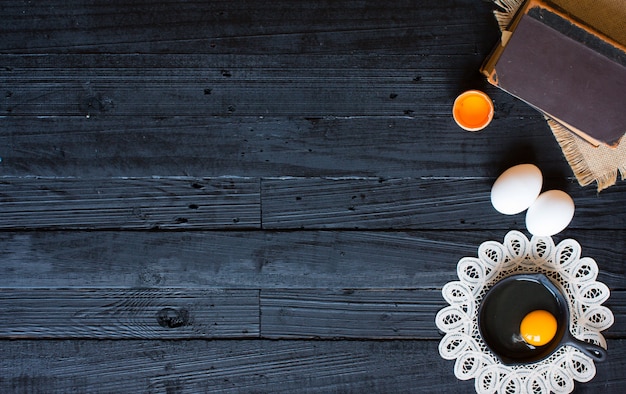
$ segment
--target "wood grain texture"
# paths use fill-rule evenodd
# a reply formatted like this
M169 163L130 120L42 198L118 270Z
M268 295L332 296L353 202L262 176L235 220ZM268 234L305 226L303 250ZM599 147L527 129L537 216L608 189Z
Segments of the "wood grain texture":
M458 86L455 81L445 77L446 74L457 75L463 73L464 61L449 61L444 69L421 67L419 71L393 68L368 69L327 67L324 61L305 68L265 67L254 59L243 58L235 65L224 67L177 69L174 74L167 64L156 63L153 67L124 69L103 67L81 68L65 65L61 68L39 66L21 67L10 66L12 71L0 70L3 88L12 93L0 108L1 115L20 116L70 116L90 118L96 116L146 117L199 116L257 116L262 115L312 117L333 116L389 116L424 115L449 117L450 108L444 104L451 103L457 93ZM423 79L433 81L428 84L415 83L416 73ZM417 67L420 62L417 54L413 61ZM215 63L215 59L207 58L207 64ZM12 57L4 57L10 65ZM246 65L243 60L252 60Z
M524 226L524 214L504 216L492 209L489 196L492 180L484 178L441 178L423 179L401 178L266 178L261 180L252 178L215 178L205 179L160 177L156 178L93 179L73 178L21 178L5 177L0 180L0 213L3 217L0 228L9 229L37 228L60 229L201 229L252 228L277 229L377 229L456 230L477 228L504 229ZM572 185L568 187L577 205L577 215L569 227L583 229L620 227L626 218L619 211L613 212L607 209L621 202L621 184L600 196Z
M286 229L290 228L321 229L327 228L346 229L468 229L474 228L497 229L525 228L525 214L505 216L494 210L490 201L491 179L470 179L448 178L416 179L294 178L276 179L263 179L261 192L263 203L263 227L267 229ZM563 188L570 193L576 204L576 215L568 227L581 229L621 227L626 220L626 216L610 208L621 204L626 186L620 185L614 186L611 191L600 196L571 184Z
M258 291L250 290L173 290L57 289L1 289L0 294L0 315L10 317L0 329L0 339L53 338L123 339L128 338L155 339L232 338L254 337L273 338L359 338L364 339L397 338L410 339L439 338L434 325L434 315L443 305L440 291L383 290L379 291L351 290L333 291L303 290L263 292L261 301ZM259 331L259 313L264 317Z
M257 232L247 231L209 232L59 232L18 232L0 234L0 257L2 261L4 285L14 287L60 287L67 286L112 287L181 287L188 288L221 287L272 288L281 287L320 288L333 287L360 287L407 288L441 286L456 275L456 262L465 255L476 255L477 245L486 240L484 232L469 232L461 239L456 232L336 232L326 231L304 232Z
M6 21L0 30L0 34L5 38L0 47L0 52L23 53L230 53L234 51L250 53L302 53L405 52L420 49L427 52L469 55L475 54L478 48L488 51L495 41L487 41L494 35L495 23L489 14L490 4L466 1L453 4L433 2L424 7L416 7L413 2L402 0L390 7L373 0L364 1L321 2L280 0L268 4L251 1L226 2L166 1L161 0L134 2L115 1L90 3L54 0L41 5L12 2L3 7L3 16ZM461 38L455 34L460 31L465 33ZM468 14L472 16L472 24L468 19Z
M490 1L464 0L423 1L331 0L273 1L113 0L29 2L6 0L0 8L0 317L0 393L64 393L71 392L130 393L468 393L474 386L453 376L453 363L440 358L434 313L445 304L440 287L455 279L458 259L475 255L481 242L501 239L509 229L524 229L523 215L504 217L493 212L487 197L492 183L507 167L524 162L536 163L545 175L544 187L569 191L578 206L573 223L555 241L571 237L581 242L583 255L595 258L600 268L599 277L613 292L606 304L615 312L616 324L606 332L610 355L591 382L576 385L576 393L626 392L623 370L626 364L624 258L626 236L621 183L597 195L594 188L579 188L544 120L535 110L484 82L477 69L500 37ZM453 100L463 89L482 88L495 100L493 123L481 133L466 133L455 125L450 115Z
M328 290L316 289L302 289L278 290L261 290L261 334L263 338L341 338L400 339L439 339L440 335L434 324L436 312L442 308L441 290L392 290L382 289L375 291L359 289Z
M436 313L446 305L439 289L281 289L257 290L214 289L210 290L166 289L21 289L1 288L0 293L0 314L6 318L0 330L0 339L63 339L67 338L104 339L172 339L185 340L197 338L212 339L238 338L295 339L441 339L434 322ZM615 314L615 325L603 334L609 338L620 338L626 335L626 291L613 291L610 299L606 304Z
M139 289L135 290L116 289L12 289L2 288L0 292L0 315L6 317L0 329L0 337L4 339L47 338L58 338L120 339L127 338L150 339L232 338L259 337L259 293L253 290L232 290Z
M129 178L120 179L32 178L5 178L0 179L0 228L34 229L39 228L111 229L206 228L260 228L260 203L259 180L247 178Z
M441 359L437 352L438 341L265 341L261 340L223 341L117 341L0 341L3 354L0 364L4 373L0 379L0 389L4 392L44 390L48 393L62 393L72 391L175 393L219 392L232 393L291 393L295 392L312 393L335 392L361 393L365 392L398 393L467 393L473 391L473 381L458 381L453 374L453 362ZM626 340L609 340L610 361L597 365L596 376L589 383L576 383L574 393L620 392L626 383L623 370L626 360Z
M0 232L0 273L3 287L16 288L22 287L55 288L69 287L122 288L186 288L191 289L220 288L276 289L281 288L349 288L427 289L440 288L449 281L457 279L456 264L464 256L477 256L478 245L488 240L502 241L506 232L480 230L436 231L288 231L284 232L254 231L172 232L102 231ZM594 258L600 269L599 279L613 289L626 290L624 279L623 249L626 239L623 231L568 230L555 238L555 243L567 238L574 238L582 245L582 256Z
M367 341L247 341L154 341L148 344L139 341L38 341L0 342L4 355L0 363L4 372L0 382L2 391L46 389L50 394L74 390L82 391L117 392L193 393L214 392L239 393L247 392L260 393L325 392L331 391L354 392L412 392L417 387L431 391L466 392L472 387L471 383L451 379L453 364L442 359L430 361L428 355L438 352L434 341L371 342Z
M523 162L536 162L548 178L564 179L572 174L546 124L541 118L518 103L505 103L511 99L495 93L499 105L508 106L498 112L502 115L483 133L467 133L457 127L449 116L437 117L426 115L370 117L337 117L323 116L304 118L297 114L288 118L263 115L251 117L120 117L116 116L46 117L39 118L11 116L0 119L0 166L3 176L75 177L80 178L173 176L211 177L229 175L256 177L302 176L309 177L330 176L415 177L496 177L509 166ZM207 85L201 84L198 94L202 95ZM453 95L442 105L451 106ZM386 88L382 94L386 96L392 93ZM436 142L423 143L436 137Z
M382 289L377 290L355 289L330 290L316 289L276 289L261 291L261 337L266 338L319 338L330 339L335 338L402 339L440 339L440 334L434 323L436 314L444 305L440 289L421 290L417 289L396 290ZM622 338L626 333L626 291L620 290L611 292L611 299L604 304L611 309L615 318L615 324L602 334L609 338Z

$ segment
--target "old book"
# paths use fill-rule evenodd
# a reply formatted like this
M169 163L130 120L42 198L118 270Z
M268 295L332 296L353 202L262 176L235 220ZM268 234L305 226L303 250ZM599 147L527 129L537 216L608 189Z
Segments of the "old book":
M596 146L602 143L614 146L626 132L626 48L545 1L537 0L527 0L502 36L501 41L480 69L490 83L521 99Z

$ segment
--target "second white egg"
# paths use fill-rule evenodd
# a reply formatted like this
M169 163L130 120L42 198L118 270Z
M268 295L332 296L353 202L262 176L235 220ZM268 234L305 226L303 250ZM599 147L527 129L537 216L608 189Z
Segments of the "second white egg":
M526 214L526 225L527 229L532 235L539 236L551 236L558 233L566 228L571 221L574 215L575 207L574 202L568 194L560 190L550 190L541 194L529 208Z

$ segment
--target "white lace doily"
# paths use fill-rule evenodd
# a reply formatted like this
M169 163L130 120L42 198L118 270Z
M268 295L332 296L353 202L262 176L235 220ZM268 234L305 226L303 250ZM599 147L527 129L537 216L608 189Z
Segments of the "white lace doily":
M612 312L601 304L609 298L610 292L605 284L597 281L598 267L592 258L582 257L580 244L572 239L563 240L556 247L551 237L534 237L530 240L519 231L511 231L504 237L504 243L489 241L482 243L478 249L478 257L464 257L458 262L457 273L460 280L447 283L442 290L443 296L450 305L439 311L436 317L436 325L445 335L439 345L439 352L443 359L455 360L454 372L457 378L463 380L475 379L475 388L478 393L570 393L574 387L574 381L587 382L595 376L596 370L592 359L574 347L566 345L560 347L546 359L533 363L517 365L503 365L487 347L480 334L477 321L479 305L486 292L500 279L519 273L543 273L554 281L568 300L570 312L570 332L578 339L592 342L606 349L606 341L600 332L610 327L614 320Z

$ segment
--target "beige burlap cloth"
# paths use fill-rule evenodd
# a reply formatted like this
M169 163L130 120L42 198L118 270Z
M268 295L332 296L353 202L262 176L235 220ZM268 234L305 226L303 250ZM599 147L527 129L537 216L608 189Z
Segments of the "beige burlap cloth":
M551 120L547 119L549 125L580 185L585 186L596 182L598 191L605 189L615 184L619 173L622 180L626 178L626 137L622 138L618 146L612 147L602 145L595 147L577 136L562 126ZM626 0L551 0L551 2L565 10L581 21L621 44L626 46ZM523 0L493 0L502 9L494 12L502 30L506 27ZM624 106L626 111L626 93Z

